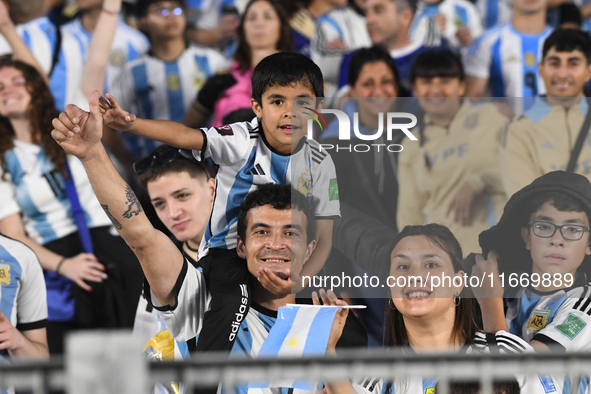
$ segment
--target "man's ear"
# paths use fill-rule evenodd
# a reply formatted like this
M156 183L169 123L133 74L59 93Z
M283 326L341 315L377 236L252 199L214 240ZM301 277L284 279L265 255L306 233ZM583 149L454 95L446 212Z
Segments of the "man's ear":
M306 253L304 257L304 261L303 264L306 264L314 250L317 244L316 240L312 240L307 246Z
M322 109L324 102L324 100L320 100L322 101L317 101L316 110L319 111Z
M254 98L251 98L251 107L257 118L261 119L262 117L262 105L257 102Z
M245 260L246 260L247 255L246 252L246 248L245 244L239 235L238 237L237 235L237 245L236 249L238 256Z
M531 237L529 229L529 227L525 227L521 228L521 236L525 244L525 246L527 250L531 250Z

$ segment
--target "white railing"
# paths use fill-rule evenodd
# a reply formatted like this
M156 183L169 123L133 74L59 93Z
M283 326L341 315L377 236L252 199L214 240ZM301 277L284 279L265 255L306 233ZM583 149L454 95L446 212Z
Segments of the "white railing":
M265 359L247 359L229 358L222 354L203 354L191 360L179 362L147 362L139 350L142 346L126 333L108 332L86 332L73 335L68 339L66 359L54 359L44 362L15 362L0 366L0 388L12 387L38 394L46 393L50 390L64 390L69 394L95 394L110 393L128 394L148 393L155 383L181 382L186 388L216 386L221 382L230 394L237 385L253 381L293 380L316 381L335 381L368 377L381 377L391 380L399 378L427 376L438 379L438 394L447 394L448 381L480 381L483 394L492 394L492 381L505 380L520 375L530 376L537 375L569 376L573 381L571 393L576 394L580 377L591 374L591 353L550 353L542 355L533 353L518 355L493 354L485 356L470 354L448 354L444 353L404 355L391 349L352 350L340 352L338 356L319 358Z

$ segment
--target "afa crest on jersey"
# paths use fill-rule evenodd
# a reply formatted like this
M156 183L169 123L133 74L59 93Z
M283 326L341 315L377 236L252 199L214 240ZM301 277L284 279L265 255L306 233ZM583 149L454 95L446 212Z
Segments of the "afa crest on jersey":
M298 181L297 190L302 193L302 194L308 198L312 198L312 178L309 169L306 169L300 176L299 180Z
M532 333L535 333L546 327L550 313L550 311L547 306L543 308L534 310L531 317L527 327L528 331Z
M9 264L5 264L3 260L0 260L0 285L9 285L11 280L10 275L10 266Z

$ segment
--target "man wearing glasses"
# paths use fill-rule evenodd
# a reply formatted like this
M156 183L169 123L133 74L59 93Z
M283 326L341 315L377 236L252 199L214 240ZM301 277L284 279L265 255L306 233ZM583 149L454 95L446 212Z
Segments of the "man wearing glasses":
M109 90L118 100L121 105L143 119L170 120L182 123L186 111L194 100L207 78L228 67L231 62L220 52L210 48L193 45L188 45L184 35L187 22L184 2L180 0L139 0L135 6L139 29L149 38L151 50L134 61L126 65L125 69ZM157 145L156 142L139 137L126 134L122 137L127 148L136 161L149 155Z
M557 171L546 174L513 195L505 207L504 213L498 224L480 234L480 243L485 253L492 251L486 260L481 255L476 258L477 262L472 271L473 276L494 274L494 283L487 279L483 287L472 287L482 309L484 330L491 333L500 330L509 331L529 342L536 351L591 351L591 291L586 273L591 272L591 257L589 217L591 210L591 184L587 178L578 174ZM503 311L503 296L505 295L506 315ZM511 276L521 281L509 280Z

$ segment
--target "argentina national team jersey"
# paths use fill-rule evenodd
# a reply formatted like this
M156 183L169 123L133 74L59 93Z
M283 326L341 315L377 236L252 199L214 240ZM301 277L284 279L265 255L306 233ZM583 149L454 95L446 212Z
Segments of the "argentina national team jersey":
M483 25L485 30L510 21L512 14L512 6L510 0L476 0L475 5L481 16Z
M461 44L457 38L456 33L459 27L467 27L474 38L479 36L483 30L481 23L480 16L475 7L470 1L464 0L444 0L435 4L430 4L420 1L417 6L417 11L411 25L409 33L412 41L428 46L448 45L454 48L460 48ZM442 34L434 21L434 17L438 14L445 15L445 27Z
M374 378L366 378L357 382L353 382L353 386L357 394L434 394L437 381L436 379L424 377L418 378L413 378L407 379L401 379L389 384L382 379ZM493 334L481 332L477 332L473 340L474 344L469 346L464 346L459 353L472 354L489 354L493 353L510 354L518 354L528 352L533 352L533 348L521 339L511 334L504 331L499 331ZM537 376L533 377L515 376L516 379L523 393L539 394L559 394L558 390L558 386L555 379L549 376Z
M575 286L569 289L546 293L538 292L530 288L524 288L520 290L516 297L508 300L506 320L511 332L527 341L536 340L551 346L558 346L568 351L591 351L591 289L584 279L579 277Z
M52 65L53 55L55 48L57 37L56 27L47 17L43 16L32 20L16 27L17 32L26 44L45 73L49 74ZM11 53L12 51L8 43L4 37L0 34L0 55L5 55Z
M471 44L464 56L464 63L466 75L489 80L490 91L491 97L533 97L546 93L545 85L538 72L538 64L541 60L543 42L553 30L548 26L542 33L531 35L522 33L514 29L510 22L504 24L488 30L484 33Z
M78 18L61 27L62 40L61 49L58 60L51 78L50 88L55 100L57 108L62 112L67 104L72 103L78 92L87 56L92 34L85 29ZM111 48L110 58L106 68L105 83L106 91L122 71L125 64L135 59L149 49L149 42L143 34L120 21L117 27Z
M318 219L331 219L340 216L336 171L330 155L314 140L303 138L290 156L277 153L267 142L256 118L251 122L242 122L218 128L201 129L204 135L203 151L194 151L195 156L202 159L210 158L220 166L216 178L216 195L210 221L201 244L199 258L207 254L209 248L231 249L236 247L236 232L239 206L249 192L266 183L290 184L309 199Z
M148 53L128 64L110 89L110 93L117 99L121 107L145 119L170 120L182 123L185 112L191 105L207 79L218 72L229 67L230 60L217 50L190 44L175 61L165 62ZM127 147L137 160L141 159L151 153L159 145L154 141L126 133L122 137Z
M13 326L22 331L45 328L47 318L47 309L45 285L42 270L36 255L31 249L22 243L4 236L0 234L0 309L9 319Z
M28 236L41 245L63 237L77 231L70 202L66 194L63 174L55 170L55 166L39 146L14 139L15 147L4 154L4 158L8 171L7 180L0 179L0 219L14 212L10 211L4 212L4 207L18 205L24 216L23 220ZM98 202L83 166L79 160L72 156L68 156L68 161L74 180L81 206L83 210L87 225L90 228L110 225L111 223Z

